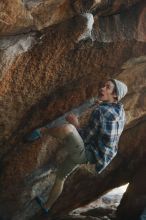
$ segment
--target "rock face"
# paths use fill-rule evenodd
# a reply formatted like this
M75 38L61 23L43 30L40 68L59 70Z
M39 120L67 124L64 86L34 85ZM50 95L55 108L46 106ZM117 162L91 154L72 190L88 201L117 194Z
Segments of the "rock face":
M145 207L146 201L146 169L143 165L139 171L138 169L138 171L133 178L129 187L122 200L118 210L118 218L121 219L138 219L139 216L143 211ZM135 210L133 216L133 210Z
M97 88L100 81L112 77L120 79L128 85L129 91L124 101L127 118L127 126L120 140L119 151L116 157L108 167L99 175L89 172L86 166L82 166L79 170L70 176L66 183L66 187L62 195L53 207L53 212L58 215L62 214L89 202L111 189L125 183L130 182L128 190L124 196L118 211L118 218L131 219L139 215L143 205L141 195L145 193L145 185L140 186L139 179L145 180L144 170L146 153L145 149L146 109L146 7L145 1L121 1L101 1L73 1L63 0L39 1L28 0L12 2L8 0L0 3L0 85L0 147L0 161L1 165L0 180L1 197L0 202L0 217L6 219L30 219L37 213L39 208L34 200L35 196L41 194L46 198L53 184L57 167L67 155L54 139L50 137L45 137L33 143L23 143L23 137L34 129L50 122L93 96L97 95ZM74 185L77 186L73 194L69 193ZM133 203L138 193L140 202ZM129 218L128 210L134 208ZM92 189L90 193L86 191L87 186ZM81 121L86 122L82 116Z

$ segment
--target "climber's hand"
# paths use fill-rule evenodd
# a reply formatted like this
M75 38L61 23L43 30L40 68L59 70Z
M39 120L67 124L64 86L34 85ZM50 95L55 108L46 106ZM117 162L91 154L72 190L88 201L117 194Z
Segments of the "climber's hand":
M75 114L71 113L69 114L64 118L68 121L68 122L72 124L76 127L78 128L79 126L79 122L78 118Z
M95 105L99 105L103 102L99 99L96 99L95 101Z

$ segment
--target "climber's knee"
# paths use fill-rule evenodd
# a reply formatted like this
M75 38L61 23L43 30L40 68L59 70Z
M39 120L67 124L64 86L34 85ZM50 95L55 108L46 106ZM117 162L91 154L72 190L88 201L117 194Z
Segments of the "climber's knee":
M76 129L73 125L69 124L65 124L63 125L56 130L56 135L62 139L63 139L71 133L74 133Z
M70 133L74 132L74 131L76 128L71 124L65 124L62 128L62 132L63 130L64 134L68 135Z

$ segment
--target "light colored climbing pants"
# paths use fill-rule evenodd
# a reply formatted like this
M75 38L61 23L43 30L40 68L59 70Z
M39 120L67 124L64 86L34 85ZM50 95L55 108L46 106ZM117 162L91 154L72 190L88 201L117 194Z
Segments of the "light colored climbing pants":
M59 179L63 179L67 176L76 168L81 164L83 164L87 163L87 161L85 149L83 141L81 137L77 131L76 129L75 131L70 133L64 138L63 143L65 149L68 153L68 155L64 162L61 164L57 172L57 177L61 178Z
M64 138L63 143L62 142L65 151L68 152L68 153L64 162L60 165L59 166L56 173L56 177L55 182L51 190L49 195L49 199L47 200L46 205L47 208L51 208L54 203L57 199L61 193L63 189L64 182L66 178L79 164L83 164L87 163L87 158L89 158L90 153L87 154L87 152L85 150L84 144L82 139L75 127L74 128L71 133L70 133Z

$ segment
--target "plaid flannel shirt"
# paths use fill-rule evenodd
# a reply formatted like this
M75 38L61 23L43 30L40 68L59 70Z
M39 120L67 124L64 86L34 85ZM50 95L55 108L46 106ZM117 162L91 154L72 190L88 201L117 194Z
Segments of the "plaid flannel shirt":
M85 149L91 150L95 158L96 168L97 172L101 171L106 165L110 162L117 152L117 148L120 136L123 130L125 122L125 114L122 103L107 103L105 102L96 107L96 108L92 113L89 120L88 125L83 128L79 130L79 132L83 140L85 145Z

